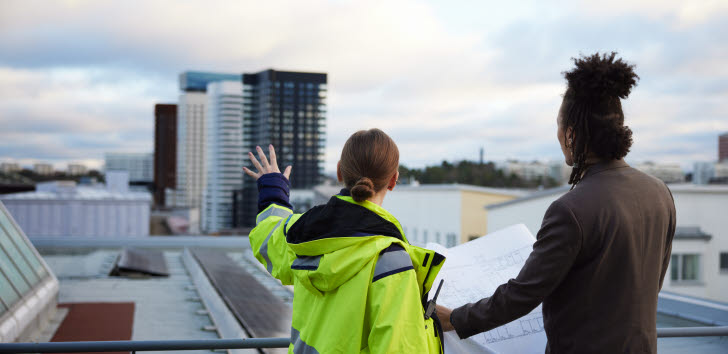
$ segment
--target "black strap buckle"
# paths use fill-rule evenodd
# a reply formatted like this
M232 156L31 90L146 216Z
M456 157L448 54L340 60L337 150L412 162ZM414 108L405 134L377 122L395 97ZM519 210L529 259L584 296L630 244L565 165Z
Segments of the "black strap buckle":
M441 279L435 294L432 300L427 301L424 316L426 320L430 318L436 311L436 301L439 295L439 293L443 284L444 280Z

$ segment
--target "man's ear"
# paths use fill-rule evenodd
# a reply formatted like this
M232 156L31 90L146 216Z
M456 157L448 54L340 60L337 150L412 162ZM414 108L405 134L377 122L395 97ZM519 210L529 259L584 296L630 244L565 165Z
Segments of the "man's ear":
M567 127L565 134L566 141L573 140L574 134L573 128L571 127Z

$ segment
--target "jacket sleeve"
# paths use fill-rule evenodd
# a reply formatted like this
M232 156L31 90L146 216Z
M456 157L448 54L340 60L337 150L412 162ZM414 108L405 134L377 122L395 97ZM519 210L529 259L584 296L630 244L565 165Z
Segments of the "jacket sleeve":
M257 215L255 228L249 233L249 239L254 255L258 261L262 263L270 274L287 286L293 283L292 274L290 268L292 262L296 258L294 252L290 250L286 241L284 229L291 226L293 222L299 215L294 215L291 206L288 201L288 180L281 174L265 174L258 179L260 213Z
M581 248L582 242L582 234L581 229L572 211L557 199L547 210L532 251L517 277L498 287L490 298L485 298L475 303L467 304L453 310L450 319L459 337L466 338L478 333L484 332L510 322L527 314L540 304L561 282L570 270Z
M434 328L425 329L424 314L420 298L415 271L411 269L380 278L374 280L370 286L367 298L367 322L369 326L368 345L370 353L427 353L432 351L428 347L428 343L426 331Z

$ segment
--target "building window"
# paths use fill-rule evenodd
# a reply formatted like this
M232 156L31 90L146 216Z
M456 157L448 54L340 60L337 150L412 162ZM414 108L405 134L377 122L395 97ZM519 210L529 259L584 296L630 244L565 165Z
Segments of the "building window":
M700 254L673 254L671 257L671 280L677 282L684 281L693 282L701 280L700 274L701 270L700 259Z
M723 272L727 272L728 274L728 252L721 252L720 255L720 271Z
M447 238L446 245L447 248L453 247L457 245L457 239L455 234L454 233L450 233L445 237Z

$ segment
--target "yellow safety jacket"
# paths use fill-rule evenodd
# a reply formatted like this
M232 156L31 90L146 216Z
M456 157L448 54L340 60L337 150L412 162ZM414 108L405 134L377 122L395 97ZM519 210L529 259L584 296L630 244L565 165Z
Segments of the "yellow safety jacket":
M249 238L255 257L265 266L269 273L286 285L294 284L294 293L290 353L439 353L443 352L442 335L435 316L425 319L424 308L430 288L445 259L436 252L409 244L398 221L383 208L369 201L358 203L348 196L336 195L325 205L315 207L304 214L293 214L290 209L273 203L258 215L256 227L251 231Z

